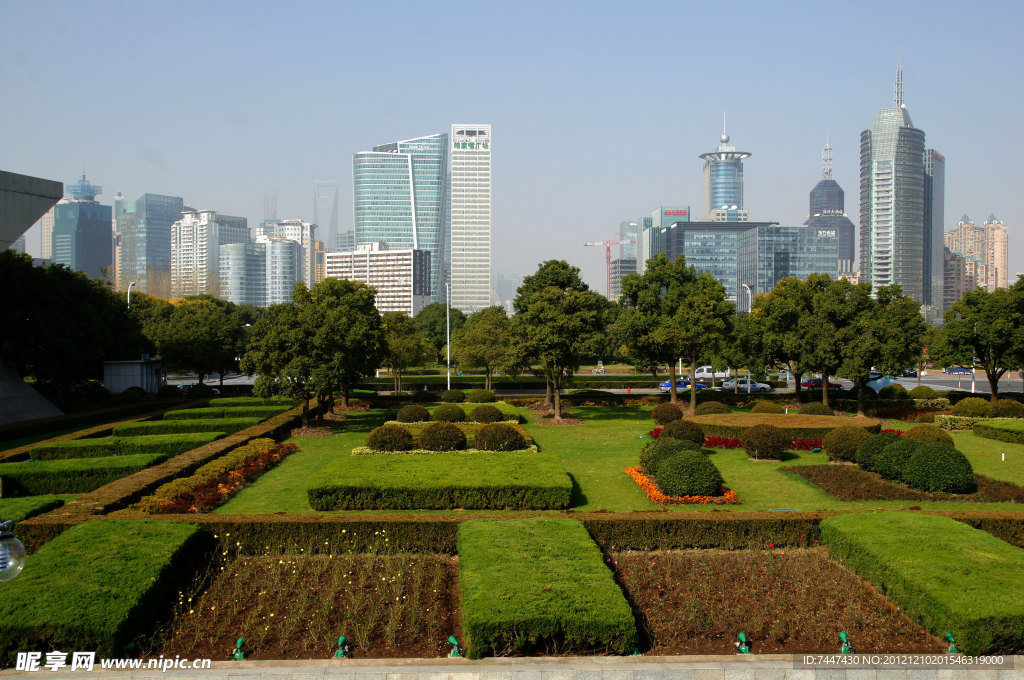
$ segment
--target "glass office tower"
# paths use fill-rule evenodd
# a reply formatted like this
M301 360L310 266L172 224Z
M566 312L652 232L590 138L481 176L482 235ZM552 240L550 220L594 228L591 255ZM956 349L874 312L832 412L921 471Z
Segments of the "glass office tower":
M88 183L84 174L78 183L68 185L67 190L72 199L54 205L54 221L51 236L52 262L65 265L72 269L83 272L90 278L102 278L112 263L112 206L99 204L94 198L102 192L102 187Z
M136 282L136 289L153 295L170 296L171 240L172 225L182 217L183 198L146 193L134 202L134 218L130 212L118 216L120 237L119 281L126 287L130 282Z
M923 283L924 289L922 303L940 309L943 303L944 269L944 197L945 165L944 156L933 149L926 149L924 157L925 180L924 195L924 262Z
M834 231L838 239L838 274L843 275L852 275L855 270L855 226L845 213L845 192L832 176L832 149L827 143L823 150L822 161L822 178L810 192L809 218L805 221L804 225L825 231Z
M725 221L730 222L747 221L748 214L744 206L743 181L743 160L751 156L748 152L737 151L735 147L729 146L730 137L724 130L720 138L721 144L716 151L703 154L699 157L704 161L703 176L704 219L708 221Z

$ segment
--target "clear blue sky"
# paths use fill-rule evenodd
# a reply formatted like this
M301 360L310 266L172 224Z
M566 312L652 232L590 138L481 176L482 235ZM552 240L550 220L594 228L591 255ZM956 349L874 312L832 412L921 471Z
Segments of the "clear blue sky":
M382 142L447 131L451 122L493 124L493 264L508 277L530 273L544 259L561 258L581 267L589 284L604 291L604 253L581 244L613 237L620 221L648 213L661 204L688 204L701 210L700 153L716 148L725 110L733 145L754 155L745 164L746 205L752 218L800 224L806 217L809 191L820 177L820 153L827 136L834 150L835 176L847 193L847 213L857 223L859 135L880 108L891 106L898 52L902 58L906 102L914 122L947 160L945 216L948 230L965 212L980 223L993 212L1011 227L1011 272L1024 271L1024 209L1020 200L1024 54L1024 3L1000 1L958 2L485 2L65 2L0 0L0 168L71 183L83 172L105 189L99 200L110 203L119 189L131 200L145 192L182 195L192 207L262 219L264 194L277 192L278 216L312 219L312 180L340 180L342 229L351 228L351 154Z

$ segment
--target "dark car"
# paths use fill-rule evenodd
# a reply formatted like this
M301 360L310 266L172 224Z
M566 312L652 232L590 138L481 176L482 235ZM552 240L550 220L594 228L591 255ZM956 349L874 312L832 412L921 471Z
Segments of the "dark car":
M909 369L905 371L904 372L902 377L917 377L917 370L915 369Z
M822 378L809 378L801 381L801 387L808 389L822 389L823 385L823 381ZM842 385L828 381L828 389L842 389Z

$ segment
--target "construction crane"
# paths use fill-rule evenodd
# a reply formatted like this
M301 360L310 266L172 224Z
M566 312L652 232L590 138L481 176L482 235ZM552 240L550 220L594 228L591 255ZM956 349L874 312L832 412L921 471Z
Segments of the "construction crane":
M587 242L583 246L604 246L606 249L606 296L611 301L611 247L616 245L627 244L633 244L637 241L633 239L627 239L623 240L608 240L601 242ZM619 233L620 236L626 235Z

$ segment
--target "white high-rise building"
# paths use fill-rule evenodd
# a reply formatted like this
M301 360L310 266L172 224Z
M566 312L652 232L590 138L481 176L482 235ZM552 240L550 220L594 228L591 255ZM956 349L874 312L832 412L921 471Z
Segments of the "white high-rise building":
M491 306L491 125L453 124L451 129L450 200L450 262L451 305L468 314Z
M430 300L430 285L431 271L429 251L418 249L402 249L390 250L385 243L370 243L357 246L355 250L325 253L325 277L350 280L364 283L376 288L375 305L379 313L398 312L414 317Z
M182 213L182 218L171 226L171 283L172 295L176 297L203 294L220 295L219 284L220 246L233 243L245 243L249 236L246 218L218 214L214 211L185 209Z

